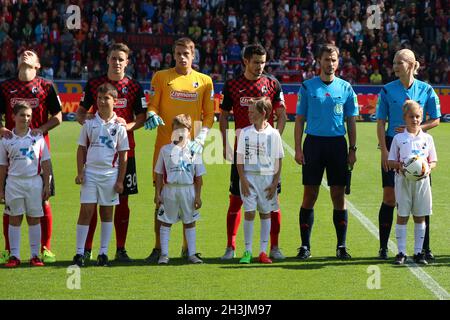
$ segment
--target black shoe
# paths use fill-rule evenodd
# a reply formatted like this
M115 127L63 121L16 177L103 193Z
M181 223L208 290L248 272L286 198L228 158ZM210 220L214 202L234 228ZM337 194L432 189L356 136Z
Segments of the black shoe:
M72 265L78 265L76 266L81 267L85 266L85 261L84 256L80 254L76 254L73 258Z
M386 260L388 260L388 249L384 248L380 248L379 253L378 255L379 259Z
M92 260L92 253L91 249L85 249L84 252L83 256L84 260L84 261L88 261Z
M423 251L422 249L422 254L424 254L424 256L425 260L430 261L434 261L435 259L435 258L431 250L432 249L424 249Z
M150 263L157 263L159 259L161 253L161 249L153 248L152 252L151 253L148 257L144 259L145 262Z
M414 254L413 259L416 264L418 264L427 265L428 263L425 259L425 257L423 253L417 253L419 254Z
M100 254L102 255L98 255L97 260L97 264L95 265L100 266L109 266L109 262L108 257L106 254Z
M347 251L346 247L338 247L336 251L336 257L342 260L352 259L351 258L351 256Z
M400 253L396 255L395 259L394 264L399 265L400 265L404 264L407 260L407 256L401 252Z
M298 249L298 253L296 257L296 258L301 260L305 260L311 257L311 253L309 249L306 247L302 246Z
M115 261L122 262L133 262L133 258L132 260L128 255L126 250L124 249L126 248L118 248L115 255Z

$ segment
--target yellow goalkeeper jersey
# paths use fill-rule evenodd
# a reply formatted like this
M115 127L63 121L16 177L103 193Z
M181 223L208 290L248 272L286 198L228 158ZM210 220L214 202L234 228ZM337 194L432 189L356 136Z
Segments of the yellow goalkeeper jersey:
M182 75L177 73L174 68L169 69L156 72L153 77L151 83L150 98L148 106L148 111L153 111L163 119L165 125L157 127L157 136L155 150L156 152L162 146L171 142L172 126L172 122L174 117L180 114L189 114L192 120L192 124L191 139L195 138L194 136L195 121L201 121L201 126L197 125L195 130L195 134L198 134L201 127L206 127L211 128L214 121L214 90L212 80L209 76L198 72L194 70L188 75Z

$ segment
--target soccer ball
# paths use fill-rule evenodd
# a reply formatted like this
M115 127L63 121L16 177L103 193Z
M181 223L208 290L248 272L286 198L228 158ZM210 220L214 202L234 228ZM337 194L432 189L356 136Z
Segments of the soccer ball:
M428 162L423 158L416 155L411 157L404 162L403 166L405 177L409 180L413 181L417 181L425 177L428 173L429 169Z

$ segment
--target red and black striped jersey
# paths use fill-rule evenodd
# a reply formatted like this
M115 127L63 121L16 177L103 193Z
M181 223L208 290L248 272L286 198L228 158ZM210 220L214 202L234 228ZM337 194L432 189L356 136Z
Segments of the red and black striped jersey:
M269 123L273 126L274 119L273 115L276 108L285 107L284 97L281 86L277 79L269 75L264 74L257 80L249 80L243 75L242 75L235 79L227 80L223 88L223 100L220 109L227 111L233 111L235 125L235 129L240 129L249 126L250 122L248 116L248 111L249 103L252 98L267 97L272 101L272 113L269 119Z
M40 77L36 77L32 80L27 82L19 80L18 78L13 78L6 80L0 84L0 113L5 115L5 127L12 131L15 125L13 115L13 107L18 103L25 102L32 106L32 117L30 127L31 129L38 128L47 122L49 118L49 115L55 115L62 110L61 102L57 92L52 82Z
M147 104L143 88L136 80L126 77L119 81L110 80L107 75L104 75L99 77L93 78L88 81L84 89L83 95L80 102L80 106L87 110L89 110L92 106L95 113L97 110L97 91L99 86L107 82L113 85L118 91L118 100L114 108L114 111L118 117L124 118L127 123L133 122L135 115L147 112ZM133 156L133 152L135 145L133 131L128 132L129 146L130 147L129 156Z

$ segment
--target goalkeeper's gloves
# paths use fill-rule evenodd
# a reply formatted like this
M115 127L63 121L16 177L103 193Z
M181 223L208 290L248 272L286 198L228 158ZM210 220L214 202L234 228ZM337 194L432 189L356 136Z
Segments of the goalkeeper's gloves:
M203 147L209 130L207 127L203 127L197 137L192 141L191 140L188 147L191 152L191 154L201 154L203 151Z
M147 114L147 120L146 120L144 125L145 129L150 130L152 130L161 125L165 125L165 124L161 117L158 116L155 112L151 111L150 110Z

